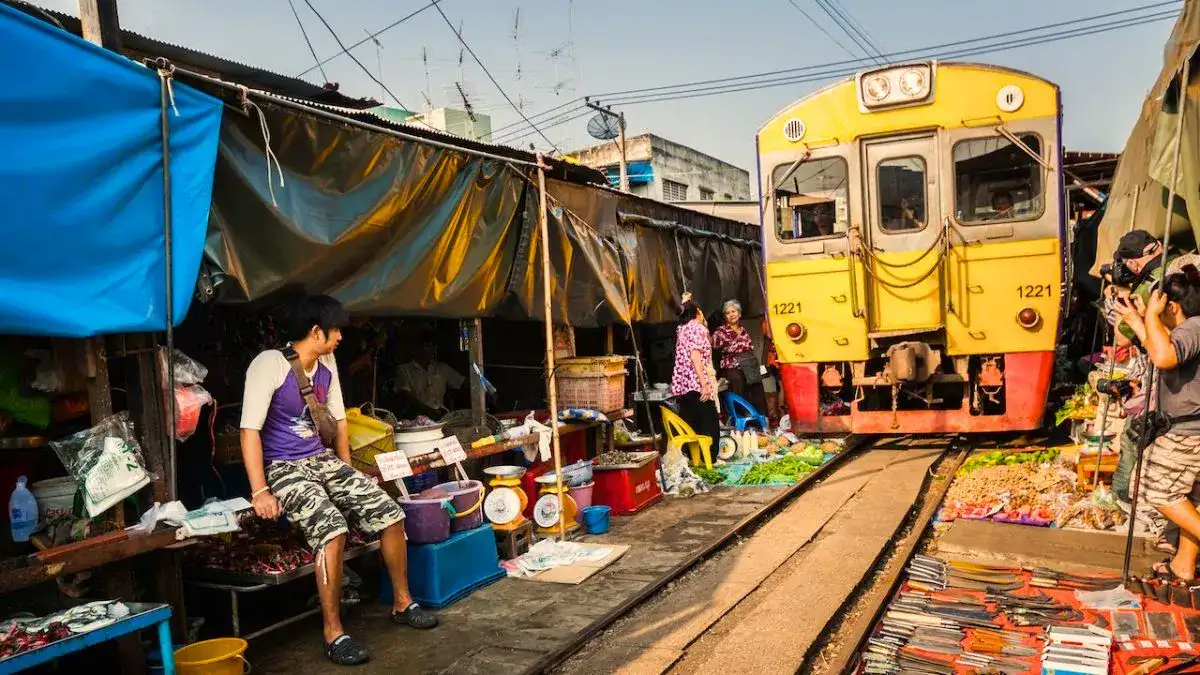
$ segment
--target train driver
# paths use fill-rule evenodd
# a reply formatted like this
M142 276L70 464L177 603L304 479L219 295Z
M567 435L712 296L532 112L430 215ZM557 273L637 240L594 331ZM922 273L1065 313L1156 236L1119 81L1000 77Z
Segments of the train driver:
M989 219L994 220L1006 220L1014 217L1014 203L1011 193L1006 190L1000 190L992 194L991 203L993 213Z

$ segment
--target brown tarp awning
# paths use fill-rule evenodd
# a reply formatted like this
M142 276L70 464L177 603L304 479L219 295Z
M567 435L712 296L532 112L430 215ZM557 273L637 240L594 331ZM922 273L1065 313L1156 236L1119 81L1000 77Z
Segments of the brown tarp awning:
M206 253L211 266L227 277L219 300L226 302L255 301L287 287L332 294L355 312L377 315L415 315L448 318L494 317L541 320L543 307L537 189L532 168L371 131L268 103L261 103L272 149L284 173L270 172L258 116L227 115L222 129ZM708 309L732 298L742 302L749 317L762 315L764 303L758 277L761 265L756 228L587 185L550 179L547 186L552 274L552 309L555 320L577 326L672 321L684 286Z
M1179 79L1185 59L1194 55L1200 36L1200 5L1197 0L1187 0L1164 50L1164 66L1147 97L1120 159L1103 219L1099 228L1096 260L1090 273L1097 276L1100 265L1109 262L1121 236L1130 229L1144 229L1158 236L1162 235L1166 218L1168 190L1174 155L1174 140L1178 126ZM1171 221L1171 233L1192 231L1200 235L1200 90L1193 84L1188 86L1177 199ZM1191 79L1193 83L1200 79L1197 64L1193 59Z

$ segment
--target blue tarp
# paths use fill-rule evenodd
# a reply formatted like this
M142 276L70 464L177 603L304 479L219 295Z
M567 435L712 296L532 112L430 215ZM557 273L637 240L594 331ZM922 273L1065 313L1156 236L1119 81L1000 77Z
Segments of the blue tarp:
M0 181L0 334L28 334L72 337L166 329L165 260L159 76L151 70L0 3ZM177 115L169 112L172 184L174 316L177 324L185 316L194 290L206 233L222 107L218 100L176 81L173 86Z
M628 181L630 185L638 185L647 184L653 181L654 175L653 167L649 161L634 161L627 164ZM619 166L611 166L604 169L607 177L611 185L615 187L619 185Z

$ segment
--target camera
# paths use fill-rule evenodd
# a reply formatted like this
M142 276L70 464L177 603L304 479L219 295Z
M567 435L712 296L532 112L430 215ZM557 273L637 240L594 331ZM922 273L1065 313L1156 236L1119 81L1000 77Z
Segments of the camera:
M1125 287L1133 287L1137 282L1138 276L1124 264L1125 263L1117 258L1111 263L1100 266L1100 273L1103 277L1107 277L1112 285Z
M1123 379L1109 379L1105 378L1098 380L1096 387L1097 393L1110 395L1118 399L1127 399L1133 395L1133 385L1131 381Z

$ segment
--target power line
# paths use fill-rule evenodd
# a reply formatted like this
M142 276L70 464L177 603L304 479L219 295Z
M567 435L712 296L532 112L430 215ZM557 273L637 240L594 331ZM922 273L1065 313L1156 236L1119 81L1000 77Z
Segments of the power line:
M1170 5L1179 5L1181 0L1166 0L1134 8L1067 20L1056 24L1048 24L983 36L944 43L937 45L898 51L883 55L889 62L910 58L914 55L940 48L974 44L1053 28L1064 25L1083 23L1135 13ZM751 74L687 82L677 84L607 92L591 96L602 99L629 94L685 88L702 85L749 80L774 76L806 72L834 66L862 65L868 59L854 59Z
M628 90L599 95L605 99L618 98L617 104L632 104L721 94L817 81L853 74L856 66L863 64L867 59L855 59L742 76L721 78L687 83ZM1073 20L1054 25L1045 25L892 53L887 56L910 58L922 52L933 58L961 57L1022 47L1144 24L1178 15L1173 11L1128 18L1118 21L994 44L977 45L982 42L991 42L1001 38L1041 31L1061 25L1089 23L1095 20L1128 14L1146 9L1179 4L1175 1L1167 1L1132 9ZM510 132L497 142L520 138L529 133ZM551 127L577 119L584 115L577 115L568 119L557 119ZM699 88L695 85L719 84L722 86ZM580 106L562 115L580 110Z
M454 26L441 8L435 2L434 7L449 27L454 33L463 47L487 76L516 113L531 127L553 148L562 155L562 150L529 120L504 89L494 77L462 36L461 31Z
M850 39L864 54L878 63L882 64L879 55L872 53L871 50L845 21L843 17L829 4L824 0L813 0L817 5Z
M884 53L878 44L862 22L857 19L839 0L828 0L834 7L839 9L844 17L850 21L859 35L863 37L876 54L881 55Z
M304 0L305 4L310 8L330 33L341 48L359 67L362 71L384 90L405 112L410 112L408 108L393 94L384 83L373 74L369 70L357 57L350 53L330 25L316 9L310 0Z
M413 18L444 0L432 0L431 2L375 32L368 35L368 37L361 40L348 47L343 47L341 51L323 60L319 61L316 65L305 70L295 76L299 78L339 57L343 54L349 55L349 51L358 47L399 25Z
M321 64L301 19L300 18L294 4L293 0L288 0L289 7L294 16L302 34L304 40L307 45L310 52L317 63L317 67L320 71L322 77L327 84L330 81Z
M851 57L855 57L855 54L836 38L818 22L794 0L787 0L790 5L823 33L827 37Z
M606 94L606 101L616 95L615 105L625 105L678 100L820 81L854 74L856 69L850 66L863 63L867 59L858 59L735 78L723 78L694 84L723 83L718 86L682 88L690 85L674 85ZM1131 13L1134 9L1105 15L1005 33L894 53L888 56L911 55L928 51L926 58L957 58L1003 51L1103 33L1151 23L1178 16L1178 12L1173 10L1113 21L1092 26L1079 27L1062 31L991 44L971 44L992 41L997 38L1043 30L1057 26L1083 22L1088 24L1092 19ZM570 115L580 108L561 114L560 119L544 127L551 128L585 117L587 113ZM530 132L511 132L495 142L515 141L528 136ZM783 73L788 76L769 79L750 80ZM1147 7L1157 7L1179 3L1175 2L1162 2ZM806 70L806 74L790 74Z

